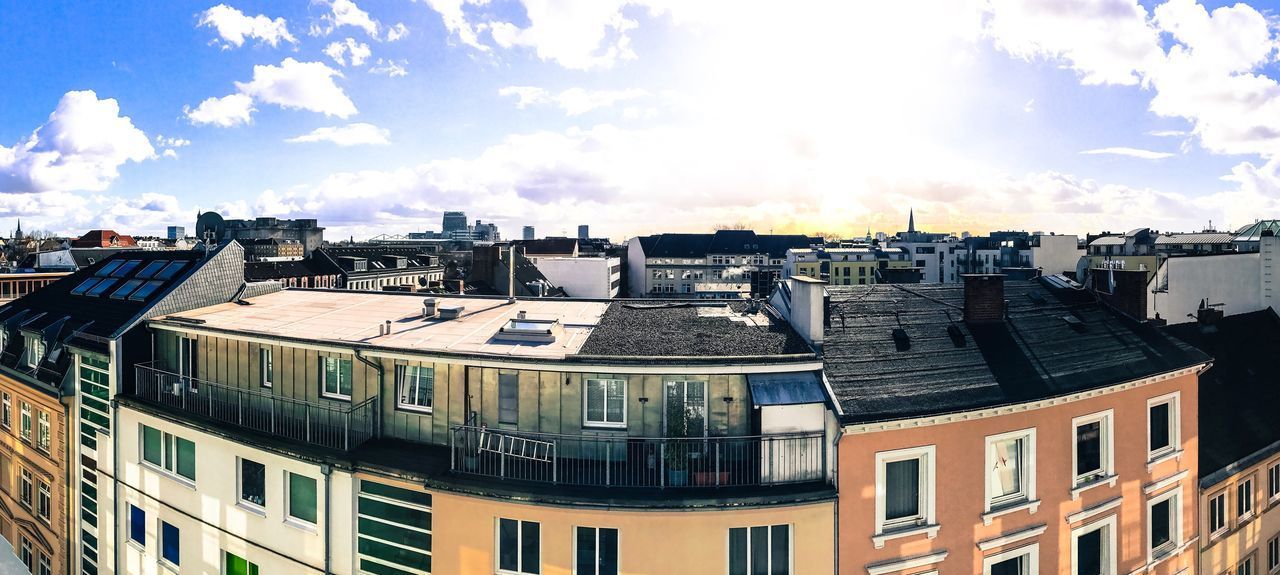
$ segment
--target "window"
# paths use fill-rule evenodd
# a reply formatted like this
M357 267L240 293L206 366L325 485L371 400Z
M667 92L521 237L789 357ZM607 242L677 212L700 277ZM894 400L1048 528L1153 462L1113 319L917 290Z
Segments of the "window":
M32 545L29 539L25 535L21 536L20 553L20 558L23 564L25 565L29 572L33 570L33 556Z
M287 481L287 496L288 506L287 513L290 518L297 519L310 524L317 524L317 484L316 479L286 471Z
M1275 499L1280 497L1280 461L1270 466L1268 470L1268 499Z
M273 387L274 372L273 363L272 348L264 347L259 349L260 363L260 378L261 386L266 387Z
M141 425L142 447L142 459L149 464L192 481L196 480L195 467L195 444L190 441L145 425Z
M626 381L619 379L586 379L584 383L584 423L589 426L612 427L626 427Z
M176 567L180 565L180 533L178 528L161 520L159 529L161 559L171 565Z
M265 465L246 459L240 458L239 491L239 500L258 507L265 507Z
M1237 521L1243 521L1251 517L1253 513L1253 489L1252 478L1246 478L1237 483L1236 497L1237 509Z
M432 572L431 556L432 495L416 489L408 489L366 480L360 480L357 504L357 551L360 571L372 573Z
M1268 552L1268 557L1267 564L1268 572L1273 572L1280 569L1280 536L1277 536L1270 539L1267 546Z
M1217 533L1226 529L1226 492L1224 491L1210 498L1209 503L1209 531L1211 535Z
M498 403L498 420L500 424L518 425L519 397L518 375L509 373L499 373L498 390L499 394Z
M20 482L19 499L21 504L26 508L30 509L32 505L33 491L33 474L25 468L20 470Z
M229 552L223 551L223 575L259 575L259 569L257 565Z
M139 545L145 547L145 532L146 516L145 512L136 506L130 505L129 526L129 539Z
M876 533L927 525L934 523L934 485L932 468L935 454L935 446L924 447L877 453L876 506Z
M1160 457L1177 451L1180 443L1179 436L1178 416L1179 394L1175 393L1148 400L1148 438L1149 460L1153 460Z
M1038 544L1034 544L987 556L983 558L983 575L1035 575L1039 573L1038 564Z
M39 566L38 575L53 575L52 565L50 556L40 552L39 559Z
M38 493L36 510L39 517L47 523L51 522L51 487L48 482L41 480Z
M1148 546L1148 563L1177 549L1182 544L1181 497L1181 489L1176 489L1154 497L1147 502L1148 530L1149 537Z
M575 575L618 575L618 530L613 528L577 527L575 541Z
M1075 486L1085 485L1106 478L1111 474L1112 463L1111 411L1080 417L1073 420L1075 432L1074 457Z
M748 528L730 528L729 533L729 575L754 575L758 574L779 575L791 575L791 529L789 525L773 525L771 526L756 526Z
M1072 548L1073 574L1078 575L1117 575L1116 562L1116 516L1112 515L1100 521L1072 530Z
M7 429L11 428L11 395L7 392L3 392L0 396L0 423Z
M186 337L178 337L178 374L193 388L198 387L195 379L198 373L197 368L198 347L196 338Z
M31 442L32 432L31 405L25 402L20 402L20 437L25 441Z
M397 371L398 393L398 405L403 408L430 412L433 405L434 383L434 375L433 368L429 366L409 365L396 366Z
M1242 560L1236 567L1236 575L1253 575L1254 571L1253 561L1253 557L1249 556Z
M25 363L28 368L36 368L44 354L44 342L39 336L31 335L25 336L26 342L26 346Z
M323 395L341 399L350 399L352 387L352 364L351 360L333 357L324 357L322 361L321 377Z
M49 414L43 411L37 411L37 440L36 447L47 453L50 451L51 441L50 421Z
M1035 429L1029 429L986 437L987 453L987 510L1029 501L1035 498L1034 479L1034 457Z
M540 523L502 518L498 520L497 532L497 569L500 574L536 575L540 574Z

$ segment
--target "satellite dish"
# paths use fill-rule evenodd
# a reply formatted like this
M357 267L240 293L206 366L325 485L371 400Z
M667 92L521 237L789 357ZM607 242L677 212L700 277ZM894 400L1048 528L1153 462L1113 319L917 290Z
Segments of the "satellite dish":
M207 238L212 238L212 243L216 244L225 237L226 225L224 220L221 215L216 212L209 211L198 215L195 230L196 237L203 241Z

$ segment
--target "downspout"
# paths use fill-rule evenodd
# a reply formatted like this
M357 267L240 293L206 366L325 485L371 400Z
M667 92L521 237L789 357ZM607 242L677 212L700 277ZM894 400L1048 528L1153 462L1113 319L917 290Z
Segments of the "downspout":
M73 548L80 537L77 530L72 530L72 521L74 501L67 501L63 508L65 519L66 536L64 541L65 551L64 557L69 570L71 560L73 556ZM72 483L73 478L72 467L78 463L73 456L73 446L77 444L70 441L64 441L64 456L66 465L64 466L65 486L61 491L64 496L79 492L73 488L81 488L78 483ZM79 422L72 424L71 415L72 411L69 403L64 403L64 438L72 434L65 433L66 429L79 429ZM76 388L73 381L73 390Z
M378 380L377 389L380 395L383 391L383 383L385 379L385 371L381 363L372 361L362 355L359 349L353 348L354 357L363 363L375 369L378 373ZM373 417L375 421L374 430L375 436L381 437L381 415L382 407L379 402L374 406Z
M111 474L113 486L112 549L114 568L114 573L118 574L123 573L121 569L121 555L118 543L120 532L118 528L121 516L121 496L119 474L119 458L120 454L119 443L120 430L119 425L119 414L120 408L114 393L110 403L112 417L112 427L111 431L112 445L112 470ZM114 368L117 390L121 382L121 363L123 356L119 347L121 341L115 340L108 345L109 357L116 359Z
M331 518L330 505L331 484L330 479L332 469L330 465L326 463L321 465L320 469L324 479L324 550L324 574L329 575L331 572L331 531L330 522Z

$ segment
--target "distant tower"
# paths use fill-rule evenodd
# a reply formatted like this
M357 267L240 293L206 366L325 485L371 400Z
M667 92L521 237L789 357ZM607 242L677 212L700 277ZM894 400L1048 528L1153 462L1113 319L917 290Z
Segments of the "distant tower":
M578 226L578 239L589 239L589 226L584 224Z
M914 221L914 212L912 207L909 214L909 220L908 233L915 233L916 231Z
M536 236L534 226L523 226L523 240L534 240Z
M22 231L20 220L20 217L17 221L17 228L14 234L14 240L20 240L24 239L24 235Z

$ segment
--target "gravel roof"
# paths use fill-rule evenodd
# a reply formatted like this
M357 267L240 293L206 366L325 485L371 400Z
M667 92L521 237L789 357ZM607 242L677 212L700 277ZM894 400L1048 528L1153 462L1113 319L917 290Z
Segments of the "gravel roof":
M808 345L787 323L760 313L744 315L748 303L711 303L671 302L648 304L613 302L578 353L582 355L598 355L636 357L702 357L759 356L762 361L772 356L813 353Z

